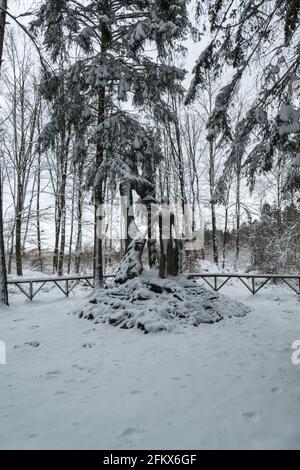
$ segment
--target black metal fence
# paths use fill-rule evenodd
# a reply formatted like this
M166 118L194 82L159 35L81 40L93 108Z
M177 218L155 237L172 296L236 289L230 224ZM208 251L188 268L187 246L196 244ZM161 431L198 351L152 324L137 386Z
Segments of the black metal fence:
M201 279L211 288L215 291L219 291L231 279L238 279L253 295L258 292L270 281L274 280L281 281L287 285L291 290L300 295L300 275L283 274L252 274L206 273L185 273L189 279ZM82 281L89 287L93 288L93 275L69 275L67 276L53 276L38 278L17 278L8 280L8 285L14 285L31 301L42 288L47 284L52 283L67 297L78 284ZM114 278L114 275L105 275L104 280Z

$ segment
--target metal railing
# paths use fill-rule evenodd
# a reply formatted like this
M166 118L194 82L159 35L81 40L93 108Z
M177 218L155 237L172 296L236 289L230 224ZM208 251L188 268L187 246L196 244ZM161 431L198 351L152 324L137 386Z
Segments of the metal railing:
M190 279L201 279L211 288L217 292L231 279L237 279L253 294L259 292L269 281L274 280L282 281L291 289L296 293L300 295L300 275L283 274L259 274L203 273L184 273ZM93 288L93 275L68 275L66 276L51 276L39 278L12 278L7 281L8 285L14 285L31 301L46 283L53 283L67 298L80 281L85 281L87 285ZM104 280L114 278L114 275L105 275ZM37 284L38 286L35 290L34 287ZM25 287L27 285L27 291Z
M213 290L218 291L231 279L236 279L240 280L243 285L253 294L255 294L261 290L269 281L274 280L282 281L297 294L300 294L300 275L282 274L243 274L215 273L189 273L188 275L189 279L200 278L208 284ZM291 281L296 281L296 285L291 284ZM261 281L259 285L257 285L257 280ZM213 284L208 280L213 279ZM221 279L220 284L218 284L218 279ZM248 283L250 280L250 286Z
M93 275L66 275L61 276L53 276L37 278L24 278L8 279L7 282L8 285L15 285L31 302L38 292L42 289L44 285L48 283L52 283L58 287L61 291L67 297L80 281L85 281L89 287L93 288ZM105 275L104 278L106 279L115 277L113 275ZM34 284L40 285L34 290ZM26 284L28 286L28 290L24 289Z

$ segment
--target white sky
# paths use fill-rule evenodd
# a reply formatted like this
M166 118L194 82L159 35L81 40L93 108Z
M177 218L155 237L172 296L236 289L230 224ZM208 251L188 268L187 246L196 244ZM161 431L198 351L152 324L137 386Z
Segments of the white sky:
M188 52L183 64L184 67L188 72L185 82L186 89L189 86L192 75L192 71L194 64L202 50L206 47L208 40L208 35L202 39L200 43L195 43L191 38L186 43L186 45ZM41 2L38 0L8 0L8 5L12 13L17 16L31 10L37 4ZM251 204L254 210L258 210L258 201L256 201L252 198L247 198L247 204ZM20 22L26 25L33 17L19 17ZM223 210L221 207L218 211L220 216L219 221L222 226L223 223L222 217L223 213ZM191 16L194 17L194 9L193 7L194 1L189 5ZM220 83L220 86L223 85L228 77L225 76L222 80L223 83ZM266 194L270 191L268 187L262 191ZM205 214L205 218L209 219L209 212L207 212L207 217ZM245 85L251 90L251 85L249 88L249 83ZM254 83L250 78L250 82ZM89 218L92 214L88 214ZM10 21L12 26L13 22ZM45 232L47 231L45 226ZM1 89L0 92L1 95ZM92 237L92 231L91 234Z

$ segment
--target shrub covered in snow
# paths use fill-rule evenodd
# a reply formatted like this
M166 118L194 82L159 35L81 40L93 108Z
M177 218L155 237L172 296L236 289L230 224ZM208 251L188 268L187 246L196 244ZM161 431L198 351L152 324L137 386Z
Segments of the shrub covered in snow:
M203 323L214 323L233 316L244 316L248 310L245 306L199 285L195 280L189 280L187 276L170 277L166 279L160 279L156 270L144 271L142 275L121 285L114 285L95 293L84 308L80 310L79 316L93 321L106 323L126 329L137 327L147 333L161 331L170 331L180 327L196 327Z

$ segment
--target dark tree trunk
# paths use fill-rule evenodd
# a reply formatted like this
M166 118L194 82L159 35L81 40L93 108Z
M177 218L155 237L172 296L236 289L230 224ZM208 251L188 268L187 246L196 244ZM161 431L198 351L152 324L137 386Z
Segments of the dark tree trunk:
M65 247L66 239L66 203L65 199L66 181L66 175L64 172L63 177L63 181L61 189L61 208L60 206L61 212L61 236L59 249L58 254L58 275L61 276L63 272L64 260Z
M36 224L37 232L37 243L38 257L39 269L42 273L43 269L43 261L42 257L41 240L40 216L40 202L41 180L41 155L39 150L37 156L38 160L37 173L37 189L36 210L36 220L37 226Z
M22 244L21 240L22 222L22 215L23 211L22 202L22 193L23 191L20 180L17 185L16 208L16 221L15 240L15 244L16 266L16 271L18 276L22 276L23 272L22 271Z
M14 243L15 225L15 219L11 230L9 244L10 244L9 251L8 259L7 270L8 274L11 274L12 264L12 260L14 249Z
M211 210L212 232L212 236L213 256L214 264L218 264L218 254L217 237L216 214L215 207L215 203L213 200L215 181L215 160L214 147L213 142L210 141L209 144L209 176L210 188L211 206Z
M224 231L223 238L223 255L222 266L223 270L225 268L226 258L226 252L228 233L228 206L226 206L225 211Z
M102 232L101 228L102 220L101 208L104 202L103 193L104 195L103 186L103 181L102 178L97 182L94 192L95 204L95 219L94 242L94 288L97 289L103 287L104 278L103 277L103 240L99 235L99 231ZM98 92L98 126L105 120L105 88L101 87ZM98 169L101 165L104 158L104 152L103 145L100 139L98 137L96 148L96 165Z
M131 184L127 181L120 182L120 195L122 199L122 209L126 232L125 234L125 253L128 248L131 241L132 241L129 232L130 225L134 222L134 214L130 213L130 209L133 205L133 201L132 190Z
M55 191L55 239L53 257L53 273L57 273L58 263L58 258L59 244L61 225L61 212L59 196L59 190L60 186L59 179L59 166L57 161L57 175Z
M77 230L75 250L75 263L74 270L75 268L75 273L79 273L81 259L82 245L82 191L83 169L83 164L79 163L77 174Z
M0 7L1 5L0 14L0 72L1 74L1 69L3 53L4 41L5 24L6 20L7 0L0 0Z
M72 129L68 128L66 133L64 132L62 139L62 146L60 158L60 166L61 182L59 194L60 208L60 243L58 253L58 260L57 267L58 275L61 276L63 272L65 250L66 240L66 191L67 181L68 159L69 149L71 134L71 130Z
M53 273L57 272L58 262L58 246L59 242L60 226L60 217L59 213L60 211L58 207L56 207L55 226L55 240L53 258Z
M0 169L0 302L8 305L7 277L5 258L5 252L3 230L3 215L2 204L3 200L2 189L2 183L1 166ZM0 14L0 74L1 76L1 71L3 52L4 40L5 24L6 18L7 0L0 0L0 5L3 9L1 9Z
M73 243L74 223L74 204L75 194L76 174L75 170L74 168L74 173L72 189L72 193L71 210L70 230L69 247L68 257L67 268L67 273L70 274L71 268L72 247Z
M235 248L235 261L234 266L236 270L238 267L239 260L240 254L240 228L241 206L240 194L241 178L241 160L238 160L236 166L236 175L237 179L236 188L236 227Z
M0 170L0 302L9 305L8 298L7 283L7 279L5 259L5 250L3 232L3 222L2 199L3 201L2 194L2 184L1 167ZM1 65L1 60L0 62ZM1 55L0 58L1 59Z

